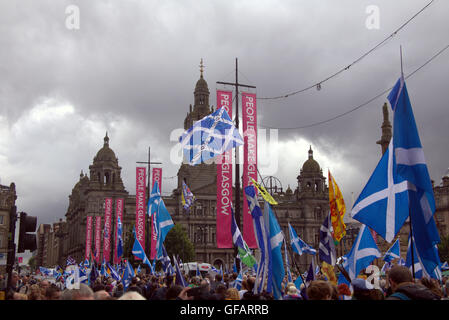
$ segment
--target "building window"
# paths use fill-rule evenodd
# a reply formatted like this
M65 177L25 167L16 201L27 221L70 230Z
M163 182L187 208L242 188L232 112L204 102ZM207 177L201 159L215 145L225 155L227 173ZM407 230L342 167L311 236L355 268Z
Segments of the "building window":
M0 215L0 225L3 225L4 223L4 215Z

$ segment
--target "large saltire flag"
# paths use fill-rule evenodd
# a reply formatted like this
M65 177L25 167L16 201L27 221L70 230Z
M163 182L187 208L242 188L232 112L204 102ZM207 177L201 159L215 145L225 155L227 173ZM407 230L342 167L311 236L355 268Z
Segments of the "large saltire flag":
M182 201L183 207L186 213L188 213L190 212L190 208L193 204L195 200L195 197L188 187L184 181L182 181Z
M316 250L306 243L300 238L299 237L294 229L291 225L292 224L288 223L289 234L290 238L290 243L293 250L295 252L300 255L304 253L306 253L314 255L316 254Z
M233 207L231 206L232 219L231 224L231 229L233 241L234 245L236 246L238 250L238 254L242 263L249 267L253 267L256 263L257 262L253 255L252 254L250 249L244 240L235 220L235 216Z
M219 108L213 113L194 123L192 127L185 131L179 139L183 150L184 157L190 165L196 165L222 154L231 149L243 144L243 139L224 108Z
M346 210L346 208L342 194L337 184L334 179L329 170L328 169L329 189L329 201L331 216L331 220L333 228L333 237L338 243L346 233L346 226L343 220Z
M127 261L124 273L123 278L122 278L125 291L126 291L132 279L135 275L133 268L129 261Z
M273 294L274 298L278 300L282 300L282 284L285 274L283 259L281 250L284 240L284 236L281 228L272 210L271 205L267 202L265 202L265 214L268 221L270 237L271 255L272 263L271 261L272 271L272 286Z
M435 207L435 202L432 185L418 131L403 75L398 80L388 97L390 103L394 112L393 135L393 143L397 166L397 174L407 181L415 187L408 190L409 201L410 205L410 218L414 239L414 245L419 256L423 267L426 273L433 277L438 277L440 261L436 246L440 241L438 230L434 219Z
M271 292L271 288L272 280L271 281L272 273L271 244L269 234L269 227L266 223L261 209L258 203L255 187L251 185L244 188L245 193L253 220L254 230L255 235L260 251L260 257L257 266L256 279L253 291L254 293L259 295L262 291L266 282L266 292Z

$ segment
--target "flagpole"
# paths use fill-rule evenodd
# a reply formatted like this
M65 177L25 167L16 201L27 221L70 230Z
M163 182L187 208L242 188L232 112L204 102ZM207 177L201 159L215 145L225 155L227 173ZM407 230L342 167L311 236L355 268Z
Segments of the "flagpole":
M414 243L413 239L414 239L413 235L412 220L411 210L409 207L409 215L410 235L410 240L411 258L412 272L414 281L416 280L415 277L415 272L414 253ZM400 57L401 73L401 77L402 81L404 81L403 64L402 45L400 45Z

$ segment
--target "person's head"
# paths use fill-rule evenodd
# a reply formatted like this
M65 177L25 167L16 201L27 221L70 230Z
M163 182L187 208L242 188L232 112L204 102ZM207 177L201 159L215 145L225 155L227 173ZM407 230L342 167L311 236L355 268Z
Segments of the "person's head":
M321 280L316 280L311 282L306 291L309 300L331 300L332 294L332 289L330 285L330 284L325 281Z
M224 299L225 294L227 289L225 285L221 283L217 285L215 289L215 293L219 295Z
M228 300L240 300L238 290L235 288L230 288L226 290L225 295L225 299Z
M94 292L94 299L97 300L111 300L111 297L107 291L103 290L99 290L99 291Z
M217 282L221 282L223 278L220 274L216 274L215 277L215 281Z
M248 291L252 291L254 287L255 282L255 278L253 277L248 277L247 280L247 289Z
M79 285L79 289L66 289L62 292L60 300L94 300L94 293L92 289L88 286L86 284L80 283Z
M56 285L52 284L46 289L45 296L47 300L60 300L61 292L61 291Z
M50 283L49 281L44 279L44 280L41 281L39 285L41 288L45 290L50 287Z
M122 295L118 300L146 300L146 298L142 296L142 295L135 291L129 291Z
M347 284L345 283L340 283L337 288L339 296L340 295L351 296L351 292Z
M24 275L22 278L22 284L24 284L24 285L28 283L29 281L29 276L28 275Z
M201 291L205 292L209 292L210 290L210 283L205 279L203 279L200 283Z
M19 276L17 272L15 271L13 271L11 275L11 284L12 286L16 286L19 280Z
M287 286L286 294L291 296L299 294L298 293L298 291L296 287L294 286Z
M388 276L388 280L389 280L392 291L394 292L401 283L413 282L413 278L411 273L409 269L405 266L395 265L390 270Z
M175 300L178 296L182 290L184 288L179 285L172 285L167 289L166 296L166 300Z
M28 300L28 295L16 292L14 292L13 295L13 300Z
M436 279L422 278L421 280L420 278L420 283L426 287L439 296L441 297L439 298L443 297L443 292L439 284Z

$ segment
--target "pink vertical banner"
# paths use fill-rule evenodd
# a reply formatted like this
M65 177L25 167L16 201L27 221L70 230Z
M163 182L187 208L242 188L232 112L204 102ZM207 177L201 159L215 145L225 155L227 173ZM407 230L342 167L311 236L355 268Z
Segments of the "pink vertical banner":
M145 251L145 217L146 211L145 213L146 201L146 167L137 167L136 170L136 221L135 226L136 236L142 247Z
M86 242L85 255L85 259L89 260L90 258L91 247L92 239L92 216L87 216L86 219Z
M217 159L217 203L216 208L217 212L216 217L216 239L218 248L233 248L233 244L231 228L232 214L231 210L232 198L232 149L226 152ZM224 108L232 120L232 91L225 91L217 90L217 109Z
M95 261L98 263L100 262L100 258L101 242L101 216L96 216L95 229L95 253L96 253L95 257Z
M156 255L157 234L155 231L156 231L154 227L154 215L155 214L151 213L151 243L150 258L151 260L155 259ZM162 168L153 168L152 171L152 190L156 181L158 184L159 190L162 194L161 188Z
M115 241L114 260L114 264L116 264L120 263L121 257L120 259L117 255L118 239L117 235L118 221L119 217L123 226L123 210L124 200L123 198L120 198L116 199L116 206L115 208L116 212L115 231L115 238L114 236Z
M104 219L105 219L104 223L103 242L103 256L106 262L110 262L111 241L110 242L111 229L112 211L113 199L111 198L106 198L105 201L105 214Z
M251 178L257 181L257 131L256 94L242 93L242 114L244 146L243 154L244 158L243 173L243 189L251 184ZM254 233L253 222L250 210L245 196L243 203L243 235L244 239L250 248L257 248L257 244Z

